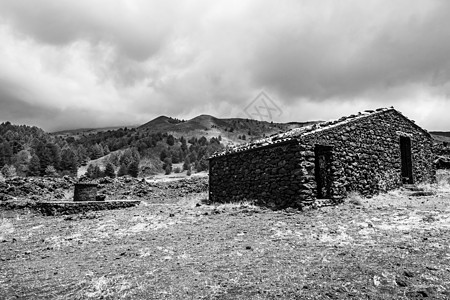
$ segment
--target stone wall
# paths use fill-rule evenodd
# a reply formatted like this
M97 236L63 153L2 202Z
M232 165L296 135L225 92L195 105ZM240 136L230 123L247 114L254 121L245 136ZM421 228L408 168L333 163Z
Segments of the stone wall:
M292 140L255 149L210 158L210 201L217 202L255 201L259 204L275 208L329 205L341 202L349 191L356 191L366 196L395 188L401 185L400 135L411 138L411 146L414 182L431 182L435 180L435 172L433 164L432 142L428 134L393 109L362 118L310 132ZM315 174L315 145L331 146L331 175L332 179L330 199L316 199L317 189Z
M74 201L96 201L97 193L97 184L95 183L76 183L74 186Z
M433 182L435 178L435 171L433 163L432 141L429 135L419 127L413 124L399 113L393 110L373 115L373 116L307 135L301 138L301 142L312 146L318 144L332 146L333 164L333 186L332 190L333 198L338 201L344 197L347 191L356 191L364 195L371 195L398 187L402 184L401 177L400 136L408 136L411 140L411 145L413 172L413 182Z
M139 205L142 201L134 200L111 200L109 201L84 201L80 202L64 201L58 202L52 201L46 202L24 201L9 201L0 203L0 210L18 210L23 209L30 210L34 210L42 214L47 216L64 215L84 213L90 211L110 210L127 208Z
M297 202L301 204L299 200L312 201L311 188L304 177L309 175L314 167L314 153L309 153L300 149L296 140L288 142L276 144L261 148L256 151L247 151L214 158L210 159L209 186L209 197L211 201L218 202L256 201L262 205L277 208L291 206L295 206Z

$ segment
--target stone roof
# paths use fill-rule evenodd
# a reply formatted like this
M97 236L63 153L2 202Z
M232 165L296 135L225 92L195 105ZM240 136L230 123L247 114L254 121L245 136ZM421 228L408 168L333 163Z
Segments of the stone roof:
M223 151L214 153L210 158L222 156L234 153L244 152L249 150L285 142L304 136L322 131L351 122L388 111L395 111L394 107L388 108L381 108L374 110L368 110L334 120L327 121L303 127L297 128L281 133L272 135L266 138L256 140L229 148Z

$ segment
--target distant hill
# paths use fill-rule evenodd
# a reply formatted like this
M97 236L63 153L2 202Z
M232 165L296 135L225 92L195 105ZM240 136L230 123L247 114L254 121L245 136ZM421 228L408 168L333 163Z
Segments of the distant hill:
M166 132L178 137L182 136L187 137L198 137L203 136L216 137L221 136L226 143L239 143L244 142L250 139L260 138L291 129L318 123L320 121L280 123L277 123L239 118L217 118L213 116L203 114L189 120L179 120L164 116L158 117L138 127L138 131L143 131L151 133Z
M450 130L449 132L439 131L430 131L430 134L440 136L450 137Z
M100 132L111 131L117 130L123 128L135 128L139 126L137 125L130 125L128 126L116 126L97 128L85 128L71 129L53 132L49 133L52 135L59 136L69 135L90 134L95 134Z
M433 131L429 132L436 141L445 142L449 142L450 144L450 132L438 131Z

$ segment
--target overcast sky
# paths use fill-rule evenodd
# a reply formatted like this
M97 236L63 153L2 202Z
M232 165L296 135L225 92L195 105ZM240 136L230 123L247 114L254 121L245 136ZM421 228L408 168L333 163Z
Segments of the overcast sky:
M428 130L450 130L450 1L426 0L358 0L348 1L322 0L300 1L228 0L220 1L84 0L0 0L0 121L39 126L48 131L71 128L142 124L160 115L189 119L200 114L211 114L218 117L247 117L244 110L263 90L281 111L273 115L273 120L278 122L334 119L366 109L393 106Z

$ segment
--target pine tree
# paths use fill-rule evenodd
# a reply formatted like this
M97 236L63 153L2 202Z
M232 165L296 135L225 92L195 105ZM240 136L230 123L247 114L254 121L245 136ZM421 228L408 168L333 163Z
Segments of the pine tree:
M203 146L207 145L208 143L208 139L207 141L206 137L202 136L198 141L199 144Z
M138 177L139 171L139 163L136 161L134 161L129 165L128 170L128 174L135 178Z
M169 167L171 171L172 167L172 161L171 159L167 157L164 161L163 166L162 166L165 171L167 167Z
M120 164L119 165L119 160L120 158L118 153L116 152L114 152L110 154L108 161L115 166L119 166Z
M118 171L117 176L119 177L124 176L128 174L128 170L126 165L125 164L121 164Z
M111 152L108 146L109 145L104 145L103 147L103 151L104 155L107 155Z
M61 170L66 171L68 171L74 177L77 173L78 168L77 157L75 152L69 148L66 148L62 150L61 159Z
M97 164L94 168L94 178L99 178L104 177L104 174L98 165Z
M172 171L172 170L171 166L167 165L166 164L165 171L165 175L170 175Z
M40 162L39 158L35 153L31 158L29 163L28 170L28 176L39 176L40 174Z
M92 179L97 178L94 176L96 176L95 172L95 168L93 164L89 164L89 165L85 174L87 177Z
M190 163L191 163L189 158L188 155L185 159L183 166L183 170L188 170L190 167Z
M112 163L108 162L106 165L105 170L105 176L112 178L115 178L115 172L114 167Z
M176 163L174 164L181 162L180 157L180 151L178 150L172 149L170 152L170 156L172 160L172 163Z
M163 161L168 157L168 154L166 149L163 149L160 154L160 160Z
M175 140L173 136L171 135L169 135L166 140L166 141L169 146L173 146L175 142Z
M14 155L13 159L16 170L18 176L26 176L28 172L30 160L31 158L30 152L26 150L22 150L15 155Z
M103 148L98 144L96 144L92 147L91 152L91 159L95 160L103 156L104 155L103 150Z
M183 152L187 151L187 147L188 149L187 145L186 140L183 136L180 138L181 145L181 149Z
M8 164L11 162L11 158L13 154L13 152L9 142L5 142L1 144L0 145L0 166L3 166L4 164Z
M37 141L35 149L35 154L38 156L40 164L40 174L38 174L42 176L45 175L45 170L47 166L51 164L51 155L48 150L45 144L41 141Z
M121 155L119 160L120 164L123 164L128 166L133 160L133 151L132 153L131 149L126 149Z
M139 165L140 159L140 155L137 149L138 148L134 148L134 146L131 150L131 154L132 160L137 162Z
M56 170L60 170L61 158L61 149L57 144L48 142L46 146L48 152L50 156L50 165L52 165Z
M84 146L80 144L77 148L76 151L76 155L78 159L80 165L86 165L88 161L88 156L86 148Z

